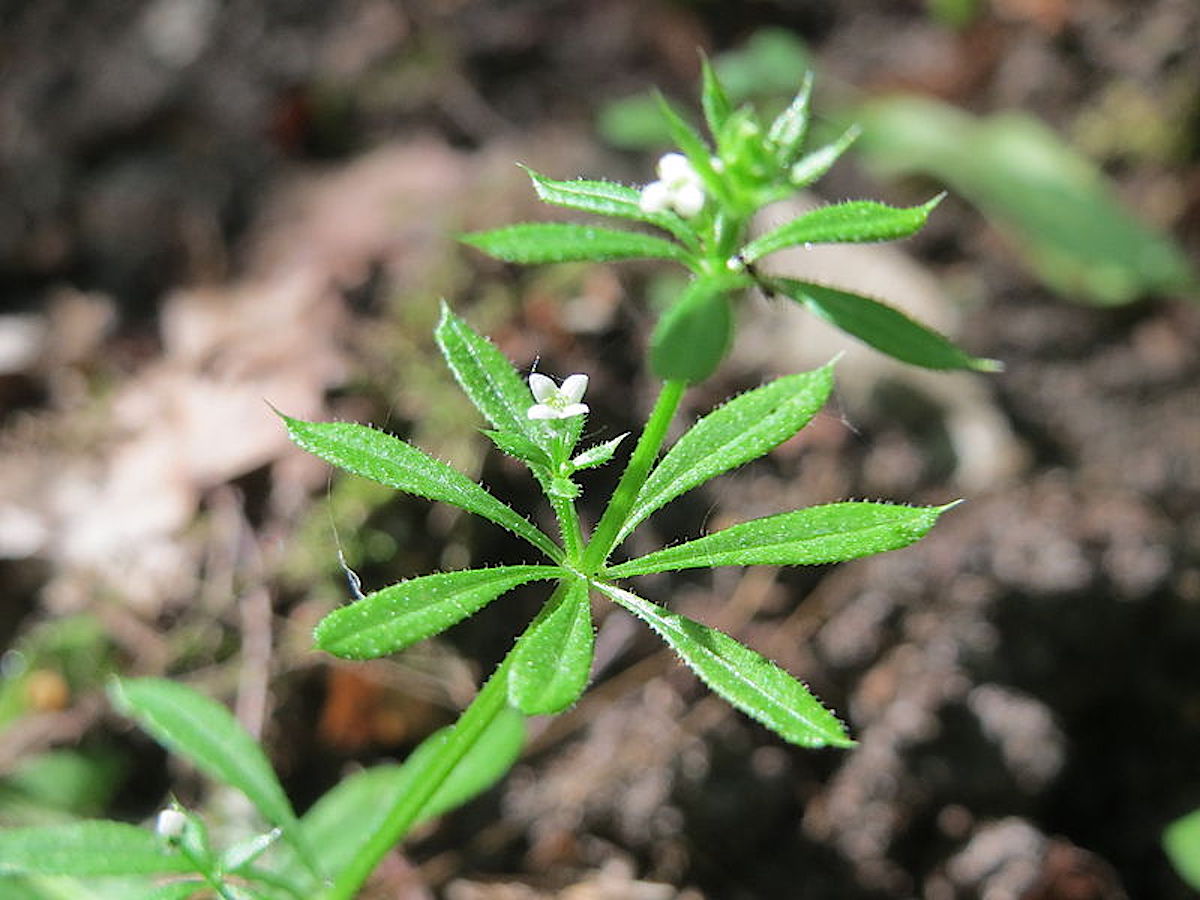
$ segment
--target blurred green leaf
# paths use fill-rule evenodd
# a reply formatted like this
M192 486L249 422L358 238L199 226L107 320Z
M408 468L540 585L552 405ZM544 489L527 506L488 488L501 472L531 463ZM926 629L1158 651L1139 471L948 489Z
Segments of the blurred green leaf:
M798 302L836 327L880 351L904 362L932 369L973 369L981 371L998 371L1003 367L994 360L973 357L961 350L942 335L914 321L903 313L876 300L853 292L786 278L767 279L767 286Z
M491 256L509 262L525 264L554 263L573 261L606 261L643 258L688 261L689 255L680 245L652 235L593 226L557 223L523 223L460 236L461 241Z
M1181 252L1167 237L1142 224L1118 203L1110 185L1089 161L1077 153L1041 123L1020 113L1006 113L980 119L930 99L900 96L872 102L854 115L864 129L860 149L877 168L891 174L921 173L940 180L978 207L990 222L1013 239L1038 277L1060 295L1103 305L1123 305L1148 294L1198 291L1198 278Z
M500 566L487 569L473 569L427 575L403 581L369 594L364 598L330 613L315 627L314 638L319 648L341 658L370 659L396 652L439 633L471 615L512 588L534 580L556 578L563 570L550 566Z
M695 540L669 547L606 569L605 577L619 578L690 568L709 568L731 565L810 565L840 562L907 546L925 535L948 507L917 507L865 502L844 502L813 507L744 522Z
M557 593L554 600L555 606L537 619L518 640L511 654L508 682L509 702L526 715L551 715L559 713L576 702L587 686L593 655L593 630L586 582L573 578Z
M716 135L720 134L733 109L731 102L719 77L706 56L701 56L702 82L701 103L707 125L711 134Z
M1163 847L1172 865L1183 880L1196 890L1200 892L1200 809L1169 824L1163 835Z
M98 876L190 872L192 866L180 853L169 848L151 831L128 824L98 820L89 820L62 825L0 830L0 875L35 874L79 876L83 877Z
M749 280L743 276L700 276L691 282L677 301L662 314L651 337L650 363L655 375L664 380L679 380L695 383L707 378L717 367L729 349L733 330L733 316L729 292L749 284Z
M261 747L224 706L183 684L156 678L112 679L109 691L113 704L123 713L133 718L164 747L186 758L209 776L242 792L251 802L267 822L283 829L285 839L293 844L307 862L311 863L312 856L298 831L297 819L283 789Z
M662 637L703 682L732 705L768 727L789 742L806 747L848 747L854 744L837 718L822 706L806 687L781 668L722 632L656 605L632 593L610 585L596 584L597 588L647 624Z

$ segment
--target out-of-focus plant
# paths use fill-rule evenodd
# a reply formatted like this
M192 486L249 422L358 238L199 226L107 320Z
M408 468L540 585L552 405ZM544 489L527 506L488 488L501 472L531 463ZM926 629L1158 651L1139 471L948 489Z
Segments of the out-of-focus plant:
M833 385L833 365L772 380L713 409L660 454L685 390L714 372L730 346L736 298L751 287L794 301L876 348L903 361L936 369L995 368L876 299L814 282L764 275L757 264L775 251L813 243L875 242L906 237L920 228L940 198L907 209L859 199L818 208L751 239L749 225L760 208L792 195L826 173L855 137L853 129L828 144L808 148L810 79L780 115L766 123L751 106L733 105L716 73L705 63L702 104L711 143L664 100L658 106L678 149L660 158L656 179L640 187L590 180L560 181L529 171L537 195L550 204L653 228L653 232L588 224L524 223L466 236L463 241L502 260L521 263L659 258L681 265L690 279L653 329L648 366L662 388L594 529L585 531L576 505L583 493L576 474L618 460L626 434L582 449L588 376L576 373L559 382L537 371L524 378L492 343L444 305L435 340L456 381L491 427L484 432L499 450L525 463L555 513L558 534L552 537L478 483L405 441L364 425L282 418L296 444L352 474L480 516L522 538L542 561L422 575L364 594L352 577L356 600L323 618L315 632L317 647L340 657L362 660L399 652L458 623L522 584L543 581L554 585L544 605L455 724L426 740L403 765L374 768L341 782L301 818L294 813L262 750L221 705L184 686L153 678L116 681L113 701L158 741L249 798L263 824L230 847L217 849L200 817L176 804L161 812L155 830L94 820L0 833L0 876L16 875L28 886L47 878L123 875L123 897L247 897L347 899L356 895L381 858L420 821L457 804L501 775L520 750L523 716L557 714L574 704L588 685L593 655L592 596L609 599L648 624L712 690L789 742L806 747L852 747L846 728L798 679L731 636L641 597L628 588L628 578L664 572L725 566L829 564L904 547L925 535L949 506L915 507L876 502L832 503L758 518L624 561L613 561L614 551L651 515L689 490L766 454L801 430L824 404Z

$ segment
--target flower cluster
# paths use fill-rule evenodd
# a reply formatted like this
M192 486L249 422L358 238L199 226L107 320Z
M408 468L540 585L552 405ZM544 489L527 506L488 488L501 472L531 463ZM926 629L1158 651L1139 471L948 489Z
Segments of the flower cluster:
M685 156L679 153L669 153L661 157L657 165L658 180L647 184L641 191L639 204L642 211L648 213L662 212L672 209L684 218L694 218L701 210L706 202L702 180Z
M528 418L537 420L562 419L588 413L589 407L581 401L588 384L588 376L584 374L572 374L565 379L559 388L552 379L539 373L534 373L529 376L529 384L533 397L537 402L527 410Z

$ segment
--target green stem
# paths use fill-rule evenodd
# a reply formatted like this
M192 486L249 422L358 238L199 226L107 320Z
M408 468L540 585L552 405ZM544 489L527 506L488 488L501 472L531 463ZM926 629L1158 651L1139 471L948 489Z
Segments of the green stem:
M686 386L685 381L673 380L664 383L650 416L609 503L583 553L581 566L584 574L594 574L603 565L626 518L659 453Z
M577 512L573 501L560 497L552 497L551 501L560 529L566 552L566 557L573 565L578 563L583 545L581 528Z
M410 788L393 808L382 826L367 837L348 866L341 872L322 896L323 900L351 900L381 860L408 832L424 807L442 785L462 759L507 704L507 659L498 666L460 717L439 752L430 757L423 769L414 775Z

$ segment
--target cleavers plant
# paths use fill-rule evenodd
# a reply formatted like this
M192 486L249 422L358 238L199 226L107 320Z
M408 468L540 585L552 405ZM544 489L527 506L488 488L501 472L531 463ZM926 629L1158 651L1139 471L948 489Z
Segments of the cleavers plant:
M499 777L519 752L523 716L556 714L575 703L587 686L593 655L592 595L610 599L653 629L712 690L789 742L808 747L854 745L842 723L790 674L732 637L635 594L625 580L652 573L723 566L828 564L899 548L922 538L946 509L867 502L834 503L754 519L626 561L612 562L613 553L646 518L684 493L767 453L802 429L825 403L833 385L833 366L782 377L735 397L701 418L662 454L668 430L686 388L712 374L733 339L733 301L748 288L791 299L861 340L903 361L932 368L994 369L880 301L811 281L764 274L757 264L774 251L801 244L880 241L906 237L920 228L940 198L909 209L860 200L821 207L750 240L750 222L762 207L787 198L825 173L855 138L852 130L830 144L806 152L811 80L768 127L751 107L733 108L712 69L704 63L702 103L712 146L664 100L660 105L678 148L659 161L658 179L640 189L606 181L559 181L528 171L540 199L572 210L649 225L659 233L579 224L523 223L463 237L464 242L503 260L520 263L656 258L679 262L692 273L687 289L661 316L650 340L649 363L662 388L612 494L590 533L580 525L578 471L616 461L624 435L581 450L587 377L573 374L560 384L538 372L525 380L496 347L444 304L435 339L456 381L491 427L484 432L499 449L524 463L545 494L558 522L552 537L476 482L403 440L362 424L283 419L294 443L348 472L480 516L524 539L543 561L429 574L382 588L330 613L315 629L317 647L340 658L367 659L396 653L467 618L515 587L538 580L554 585L544 605L455 724L430 738L401 766L378 767L344 780L301 819L294 814L259 748L218 704L176 684L148 679L119 681L112 690L117 703L164 744L244 793L274 830L219 854L211 850L201 822L181 809L160 817L160 835L116 823L86 823L0 835L0 872L64 875L190 873L183 881L124 896L187 897L207 889L223 897L353 897L385 854L421 819L445 810ZM97 871L96 856L105 841L133 862Z

